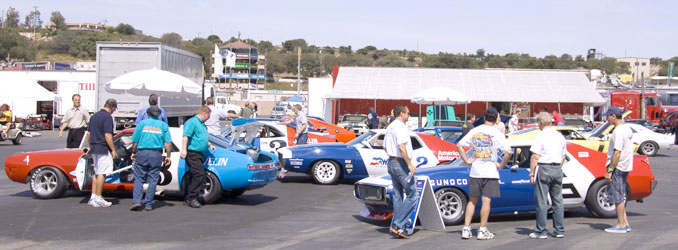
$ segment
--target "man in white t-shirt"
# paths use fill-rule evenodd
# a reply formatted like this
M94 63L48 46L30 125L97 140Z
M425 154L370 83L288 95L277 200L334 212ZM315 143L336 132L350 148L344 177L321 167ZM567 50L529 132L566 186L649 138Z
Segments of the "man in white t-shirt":
M210 118L205 121L204 123L207 128L208 134L219 137L221 137L221 128L220 121L225 120L239 118L240 116L236 114L228 113L224 110L214 106L214 97L209 97L205 99L205 103L211 111Z
M532 154L530 164L530 182L535 185L536 221L536 226L533 233L528 234L530 238L548 239L546 227L548 205L547 207L548 198L547 195L550 195L553 213L554 237L559 238L564 237L564 211L562 189L562 182L563 176L562 165L565 159L566 147L566 141L562 134L552 127L552 117L548 112L543 112L537 115L538 126L541 131L535 138L530 149Z
M409 216L414 208L415 204L417 200L414 174L416 173L416 169L411 161L413 150L408 128L405 123L409 117L409 111L407 107L403 105L397 105L394 109L394 113L396 118L386 129L384 141L384 148L389 158L387 164L387 169L393 184L393 215L390 230L397 238L409 238L408 233L405 229L409 227L415 221L409 221ZM407 198L402 198L404 193Z
M607 171L605 178L610 182L608 185L608 197L611 203L615 203L618 221L617 225L604 230L607 232L614 233L625 233L632 230L628 223L625 207L627 179L628 174L633 168L633 153L634 145L632 141L633 132L629 125L624 124L622 117L622 112L620 108L611 105L605 114L609 123L615 126L614 130L611 136L608 151Z
M522 110L518 109L514 112L514 114L509 121L509 133L511 133L515 132L519 130L519 118L521 111Z
M484 124L474 128L458 142L457 147L459 153L462 159L467 165L471 165L469 184L469 194L470 198L465 211L465 219L464 226L462 230L462 239L469 239L473 236L470 225L475 209L479 197L482 196L481 223L477 237L480 240L493 239L495 235L487 229L487 223L490 212L490 206L491 198L500 197L498 169L502 169L506 165L512 154L511 148L504 134L497 130L493 121L497 121L498 113L495 108L489 108L484 115L485 122ZM467 159L465 148L471 147L473 151L473 158ZM498 155L503 152L503 157L500 164L498 162Z

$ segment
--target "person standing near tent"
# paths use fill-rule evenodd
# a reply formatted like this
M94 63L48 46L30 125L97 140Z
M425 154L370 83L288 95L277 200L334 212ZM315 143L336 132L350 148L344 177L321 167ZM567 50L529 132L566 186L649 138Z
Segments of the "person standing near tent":
M67 144L67 148L79 148L82 139L85 133L90 117L89 112L87 108L81 106L81 96L77 94L72 95L73 107L66 111L63 118L58 137L62 139L64 130L68 128Z
M509 121L509 133L511 133L515 132L519 130L519 117L521 113L521 109L517 109Z
M2 104L0 107L0 125L2 125L3 126L2 131L2 137L6 136L8 132L11 125L12 119L12 113L8 104Z
M378 116L373 107L369 107L368 118L369 123L368 125L369 129L377 129L378 127Z
M250 107L250 103L248 102L246 102L244 106L244 108L242 108L240 113L240 117L247 118L251 118L253 113L252 109Z
M470 116L469 114L465 123L462 127L462 133L460 137L462 138L471 130L476 126L473 125L476 120L476 115L474 114L470 114Z
M149 106L145 107L140 110L138 115L135 121L136 124L138 124L142 121L149 118L149 116L147 113L148 108L152 106L158 106L158 96L155 94L150 94L148 102L149 102ZM158 118L162 121L168 124L168 120L165 112L164 109L163 109L159 107L159 108L161 112L160 116Z
M556 111L554 109L553 113L553 117L554 123L558 126L565 126L565 124L564 120L560 114Z

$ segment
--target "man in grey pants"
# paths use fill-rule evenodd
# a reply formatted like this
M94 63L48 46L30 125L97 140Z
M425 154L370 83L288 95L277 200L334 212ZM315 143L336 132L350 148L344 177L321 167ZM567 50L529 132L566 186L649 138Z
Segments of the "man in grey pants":
M562 189L562 182L563 176L562 165L565 159L566 145L566 141L560 132L556 131L552 126L552 116L545 112L541 112L537 117L538 126L541 131L535 138L530 149L532 154L530 164L530 182L535 185L536 219L536 226L534 232L529 234L529 238L548 239L546 227L548 194L550 195L553 212L553 217L554 237L559 238L564 238L564 211Z

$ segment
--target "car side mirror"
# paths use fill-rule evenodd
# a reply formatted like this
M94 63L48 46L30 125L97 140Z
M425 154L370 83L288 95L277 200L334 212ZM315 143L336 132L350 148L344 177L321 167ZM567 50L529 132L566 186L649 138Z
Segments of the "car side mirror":
M510 171L513 172L517 172L519 168L519 167L518 165L514 165L510 167Z

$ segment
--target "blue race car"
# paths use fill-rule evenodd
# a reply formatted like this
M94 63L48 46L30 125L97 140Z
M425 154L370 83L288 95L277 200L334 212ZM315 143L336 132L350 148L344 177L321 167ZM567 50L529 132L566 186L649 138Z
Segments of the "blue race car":
M248 190L260 188L276 180L280 164L277 155L269 152L261 151L252 146L253 139L261 130L262 124L248 120L233 124L233 132L229 138L209 137L209 141L214 145L216 150L205 153L205 166L206 174L204 191L201 196L205 203L212 203L222 196L236 197ZM130 158L130 151L132 143L131 137L134 130L129 128L115 135L114 141L119 157L114 162L114 172L106 177L104 190L131 191L133 186L132 162ZM182 128L170 128L173 152L171 156L171 164L161 169L159 182L157 188L157 192L172 191L182 191L186 189L186 179L187 167L184 159L180 158L179 146L181 146L183 132ZM69 173L74 177L76 186L80 190L84 190L91 181L92 163L85 154L79 158L75 170Z
M286 171L310 174L317 184L335 184L340 178L353 179L358 179L370 176L377 176L387 173L386 164L388 157L383 148L383 142L386 129L373 129L347 143L328 143L301 145L277 149L283 168L283 176ZM417 167L429 167L436 166L441 162L457 159L458 154L454 145L441 140L429 134L410 132L413 150L412 162Z
M605 153L594 151L570 142L567 147L566 159L562 167L563 171L563 198L565 209L585 207L594 215L600 217L612 217L616 216L614 204L609 203L606 191L607 183L602 176L604 171L594 171L606 157ZM529 164L531 156L530 147L532 142L514 141L509 141L512 145L513 155L504 169L499 170L499 180L501 197L492 199L491 213L513 213L534 211L536 207L534 200L534 185L529 182ZM428 177L436 197L443 221L447 224L460 224L464 221L465 208L468 201L468 183L470 168L460 158L446 165L434 168L419 169L416 173L416 177ZM390 196L392 192L392 181L389 175L366 178L357 182L354 186L354 197L366 205L359 214L367 219L378 220L388 220L393 212ZM649 164L644 163L642 156L635 156L634 161L634 172L630 176L643 176L637 179L640 185L631 185L629 200L641 200L650 195L656 184L649 168ZM473 153L470 149L467 155L470 159ZM591 159L603 159L598 162ZM479 210L481 206L477 205L475 209ZM645 185L648 190L643 192ZM646 171L649 175L641 172Z
M445 141L455 144L461 139L462 129L461 127L443 126L432 126L428 127L424 127L413 130L417 132L427 133L435 136Z

